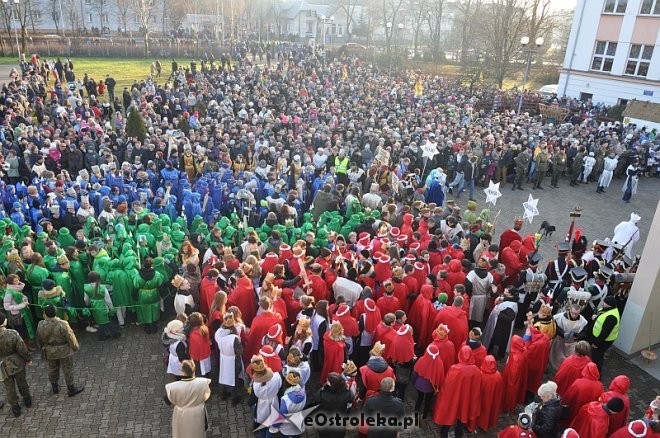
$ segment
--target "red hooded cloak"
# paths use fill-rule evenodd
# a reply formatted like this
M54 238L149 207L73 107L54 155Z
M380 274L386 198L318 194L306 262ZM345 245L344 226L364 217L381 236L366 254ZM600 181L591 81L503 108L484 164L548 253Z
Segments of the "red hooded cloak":
M574 419L581 407L593 401L597 401L603 393L603 386L600 380L600 374L596 365L592 361L582 369L582 377L576 380L562 396L562 401L570 407L569 421Z
M620 412L611 414L609 418L609 427L608 434L612 434L628 424L628 420L630 409L630 400L627 394L630 387L630 379L624 375L620 375L615 377L609 386L609 391L603 393L599 400L603 403L606 403L613 398L616 397L620 398L624 403L624 409Z
M470 347L463 346L458 355L458 363L450 367L440 394L435 400L433 421L439 425L454 425L457 420L465 424L473 424L478 417L480 408L481 373L474 363Z
M511 340L509 357L502 373L504 390L504 394L502 406L503 411L508 412L513 412L519 402L524 404L527 386L527 356L523 340L519 335L514 335Z

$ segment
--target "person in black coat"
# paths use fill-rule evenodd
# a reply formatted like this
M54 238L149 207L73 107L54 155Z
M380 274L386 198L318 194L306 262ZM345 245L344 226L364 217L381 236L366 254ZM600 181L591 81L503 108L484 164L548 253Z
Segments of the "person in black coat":
M548 381L540 386L537 393L541 399L541 402L536 409L533 416L533 422L532 429L538 438L556 438L560 428L560 422L562 419L562 409L561 400L557 393L557 384L551 381Z
M336 414L345 415L349 412L350 406L353 400L353 396L347 386L346 382L339 373L333 372L328 374L327 382L319 391L318 400L319 406L317 412L325 414L327 419ZM318 434L319 438L343 438L346 432L345 428L326 428L319 426L315 428Z
M380 386L380 390L378 395L367 399L365 406L366 414L367 418L375 418L377 414L386 418L386 424L391 423L387 420L391 418L401 419L405 415L403 402L394 396L395 383L394 379L387 377L382 380ZM369 427L367 436L370 438L397 438L400 431L400 427L391 427Z

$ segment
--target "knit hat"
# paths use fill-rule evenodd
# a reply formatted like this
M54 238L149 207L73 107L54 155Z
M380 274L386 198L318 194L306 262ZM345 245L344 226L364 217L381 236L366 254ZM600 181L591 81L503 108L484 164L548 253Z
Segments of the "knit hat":
M632 437L638 438L642 438L646 436L648 429L646 424L643 420L636 420L631 422L628 426L628 431Z
M610 295L610 296L605 297L603 301L608 307L613 308L617 307L616 299L615 297Z

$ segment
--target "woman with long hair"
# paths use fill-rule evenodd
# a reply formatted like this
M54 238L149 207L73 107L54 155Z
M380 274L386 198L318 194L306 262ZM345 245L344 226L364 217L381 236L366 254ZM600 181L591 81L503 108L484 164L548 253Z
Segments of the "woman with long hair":
M189 320L188 345L189 352L191 359L195 361L198 376L206 376L211 370L211 354L209 329L205 324L205 318L200 312L195 312L190 315Z
M19 276L15 274L10 274L5 278L0 276L0 289L4 289L3 307L7 316L9 327L17 331L25 341L28 348L32 351L36 350L33 342L36 338L36 333L33 318L28 306L29 304L28 298L23 293L25 284L21 282Z
M222 323L223 316L227 311L226 307L227 301L227 293L223 291L218 291L215 295L211 304L209 312L208 320L209 320L208 324L213 334L217 330Z

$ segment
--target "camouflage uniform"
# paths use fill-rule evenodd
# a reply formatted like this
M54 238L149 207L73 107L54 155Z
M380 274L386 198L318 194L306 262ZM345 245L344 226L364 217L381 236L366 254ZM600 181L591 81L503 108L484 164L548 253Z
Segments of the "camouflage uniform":
M548 154L544 148L537 156L535 160L537 167L537 181L534 188L543 189L541 185L547 173L549 166L549 162L550 158Z
M566 169L567 157L564 151L558 151L553 154L551 159L552 165L552 175L551 186L557 188L558 188L558 181L560 176Z
M531 157L528 150L522 150L514 159L516 167L516 174L512 190L518 189L522 190L522 183L527 171Z
M64 378L70 393L74 387L73 370L73 362L72 357L74 353L79 350L79 344L73 331L67 322L57 317L53 317L40 321L37 328L37 337L42 348L44 356L48 363L48 369L49 379L53 387L53 393L59 392L59 383L60 367L63 369Z
M26 363L32 361L31 356L24 342L17 331L4 327L0 327L0 359L4 371L7 375L3 382L6 390L7 399L13 410L17 409L18 413L14 412L17 417L20 413L20 408L18 401L17 387L27 407L31 406L31 397L28 384L26 380Z

